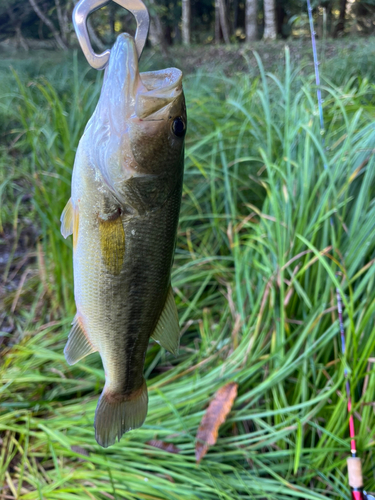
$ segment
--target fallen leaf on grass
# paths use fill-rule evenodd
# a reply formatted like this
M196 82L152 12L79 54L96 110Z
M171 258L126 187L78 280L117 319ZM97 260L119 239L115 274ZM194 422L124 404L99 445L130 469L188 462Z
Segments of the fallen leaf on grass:
M231 382L222 387L217 391L206 412L203 417L197 433L196 452L196 460L198 464L208 451L208 447L214 445L217 441L219 426L225 422L226 418L230 411L237 395L238 383Z

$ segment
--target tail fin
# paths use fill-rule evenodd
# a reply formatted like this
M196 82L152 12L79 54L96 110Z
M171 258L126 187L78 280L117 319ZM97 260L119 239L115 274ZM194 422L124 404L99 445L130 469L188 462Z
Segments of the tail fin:
M98 443L105 448L114 444L117 436L119 442L122 435L127 432L142 426L147 415L148 401L147 386L144 379L143 384L140 389L129 396L124 396L115 393L111 393L104 388L97 405L95 416L95 436Z

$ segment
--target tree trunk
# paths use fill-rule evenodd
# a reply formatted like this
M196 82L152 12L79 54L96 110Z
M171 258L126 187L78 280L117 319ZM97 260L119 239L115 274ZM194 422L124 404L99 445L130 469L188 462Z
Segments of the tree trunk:
M221 39L220 19L220 13L219 4L219 0L215 0L215 43L220 43Z
M264 0L264 22L265 24L263 38L265 40L275 40L277 35L276 23L275 8L275 0Z
M186 45L190 45L190 29L191 9L190 0L182 0L182 36L183 44Z
M61 49L66 50L67 46L63 40L60 34L58 33L50 19L45 15L43 13L38 6L36 2L36 0L29 0L29 2L34 11L37 15L51 31L56 41L56 42Z
M344 32L345 26L346 9L347 5L347 0L340 0L340 5L339 18L338 22L335 27L334 34L335 39L339 34Z
M156 0L149 0L149 4L153 6L152 12L153 10L152 17L150 14L150 26L149 39L153 46L159 46L160 49L164 57L168 58L168 53L165 42L163 28L159 17L156 11L157 7L155 1Z
M230 44L229 29L229 25L227 15L227 11L226 7L225 0L217 0L218 2L219 12L220 24L225 44Z
M257 26L257 0L246 0L246 41L256 41L258 33Z
M56 10L60 29L61 37L65 44L68 45L68 39L69 29L66 10L63 12L61 8L60 0L55 0Z

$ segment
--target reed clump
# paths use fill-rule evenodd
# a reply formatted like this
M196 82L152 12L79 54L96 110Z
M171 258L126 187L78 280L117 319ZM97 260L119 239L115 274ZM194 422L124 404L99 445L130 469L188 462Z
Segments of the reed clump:
M74 310L72 289L71 244L59 234L59 216L69 196L71 171L76 146L97 99L101 83L82 76L76 66L57 90L49 78L35 79L30 86L14 72L17 88L12 93L12 104L3 109L12 123L12 136L21 135L11 148L33 193L30 219L39 227L39 257L33 268L39 269L39 285L27 314L15 307L17 342L10 341L3 351L0 371L2 379L0 481L6 494L23 499L123 498L130 499L321 499L325 498L350 499L344 462L349 452L344 373L346 367L351 378L358 449L362 458L367 491L375 490L373 467L375 374L374 369L375 254L374 151L375 138L374 87L364 78L352 78L338 86L323 75L324 111L326 122L323 147L312 77L305 80L300 67L291 64L286 50L283 75L266 73L258 56L259 76L250 79L246 73L229 78L200 72L185 77L189 122L186 149L186 172L177 249L172 279L183 333L177 359L151 344L145 361L150 400L148 417L143 428L126 435L120 443L104 451L95 442L92 417L105 378L98 355L92 355L71 368L64 360L63 349ZM197 467L194 450L197 428L210 399L219 388L230 381L238 382L238 396L216 443ZM340 356L335 291L337 287L342 294L347 342L346 360ZM175 445L174 454L149 444L154 439ZM11 195L6 187L0 193Z

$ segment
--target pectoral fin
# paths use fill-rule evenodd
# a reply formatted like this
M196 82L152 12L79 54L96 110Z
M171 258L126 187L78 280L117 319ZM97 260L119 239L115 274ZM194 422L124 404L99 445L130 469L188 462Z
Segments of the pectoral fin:
M114 218L105 220L99 219L99 225L100 243L102 258L108 271L113 275L119 275L122 269L125 253L125 234L121 217L118 213Z
M70 198L65 207L60 218L61 224L61 234L62 234L65 239L73 233L73 217L74 215L72 203Z
M165 305L158 322L154 332L150 337L167 350L177 356L179 345L180 331L178 314L173 294L172 288L170 285Z
M64 353L66 360L69 365L73 365L86 356L96 351L89 339L80 320L78 316L76 316L72 324L72 328L69 334L68 341L64 349Z

